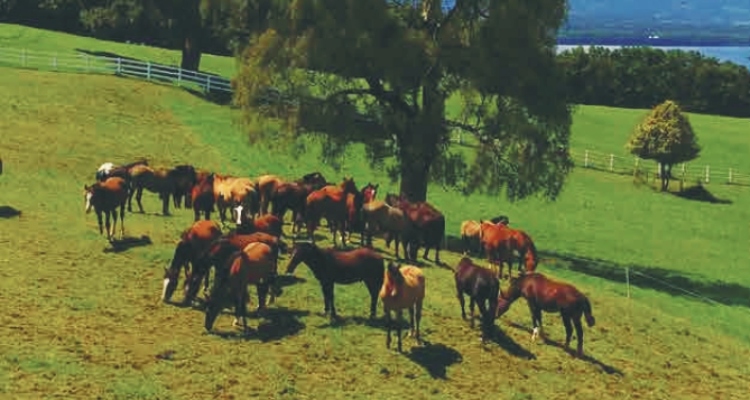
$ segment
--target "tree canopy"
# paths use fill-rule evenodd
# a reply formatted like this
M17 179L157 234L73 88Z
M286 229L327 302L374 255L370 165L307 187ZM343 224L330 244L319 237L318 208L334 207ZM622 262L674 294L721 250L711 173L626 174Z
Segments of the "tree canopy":
M687 116L683 114L678 104L671 100L667 100L653 109L635 129L625 146L632 154L644 159L656 160L660 166L660 176L662 180L662 190L666 190L671 176L671 169L674 164L689 161L698 157L701 149L699 145L695 134Z
M395 161L386 166L392 178L400 178L401 193L414 200L425 200L428 180L439 180L467 194L476 190L496 195L504 188L511 202L537 193L555 199L573 165L568 150L572 110L565 100L563 75L555 60L556 33L566 17L565 0L457 0L452 7L444 10L439 0L404 1L368 0L294 0L285 2L268 0L263 19L267 25L252 37L241 56L241 68L235 80L235 102L244 112L252 141L272 140L287 143L304 134L317 134L326 140L326 155L342 154L351 142L364 143L374 167L391 155ZM474 136L476 145L474 154L466 154L450 144L453 130L462 130ZM282 121L283 131L270 134L268 128L272 121Z

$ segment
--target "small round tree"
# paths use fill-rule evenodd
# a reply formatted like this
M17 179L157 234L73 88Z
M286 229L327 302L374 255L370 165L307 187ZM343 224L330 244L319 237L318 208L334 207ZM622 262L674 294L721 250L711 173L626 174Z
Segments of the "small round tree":
M668 190L672 166L678 163L686 162L697 158L701 149L687 116L683 114L678 104L671 100L667 100L653 109L635 129L625 146L632 154L644 159L649 159L657 161L659 165L659 173L661 180L661 191Z

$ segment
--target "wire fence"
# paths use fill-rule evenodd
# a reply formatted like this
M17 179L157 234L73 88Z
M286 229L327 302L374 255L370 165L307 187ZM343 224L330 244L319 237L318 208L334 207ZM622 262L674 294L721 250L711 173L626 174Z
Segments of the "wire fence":
M231 81L224 77L147 61L142 61L124 57L116 57L93 55L82 53L74 54L11 48L0 48L0 66L64 72L69 72L99 74L111 74L131 77L174 84L180 86L200 89L205 93L232 93Z

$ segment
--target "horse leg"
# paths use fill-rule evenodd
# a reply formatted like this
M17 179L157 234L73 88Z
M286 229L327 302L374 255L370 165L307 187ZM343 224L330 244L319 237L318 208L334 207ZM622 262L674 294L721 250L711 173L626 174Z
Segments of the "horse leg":
M111 233L110 214L111 214L110 211L105 211L105 219L107 234L107 238L110 242L112 237Z
M125 205L124 203L120 205L120 219L121 235L121 239L124 238L124 223L125 209Z
M474 326L474 314L476 301L475 300L474 295L470 295L470 306L469 304L470 312L470 324L473 329Z
M269 285L267 281L262 284L256 285L258 298L258 303L257 312L264 310L266 306L266 300L269 290ZM271 297L273 300L273 295Z
M480 313L480 324L482 332L482 342L486 339L487 334L489 330L488 316L489 312L487 308L485 307L486 299L481 299L476 302L478 308Z
M561 315L565 329L566 337L565 346L565 350L569 352L569 347L572 335L572 331L573 329L571 321L571 317L566 313L561 311Z
M409 307L408 306L409 322L409 331L408 335L411 339L415 337L415 314L414 305L413 305Z
M139 207L139 209L141 213L145 213L144 209L143 208L141 200L142 198L143 191L143 187L141 187L139 186L137 190L136 196L136 200Z
M385 322L387 330L386 342L386 346L389 350L390 349L391 343L391 335L392 325L391 314L390 310L386 308L385 311Z
M370 320L375 319L376 315L377 305L379 297L379 293L381 286L376 283L372 282L368 282L367 284L371 299L370 310Z
M578 357L583 357L583 350L584 334L581 322L580 316L572 320L576 330L577 342L577 353L576 353Z
M395 243L394 245L395 249L395 255L396 259L399 259L398 251L401 240L398 232L394 232L392 235ZM401 244L402 252L405 252L404 247L402 242Z
M324 299L324 316L328 314L331 308L330 305L332 303L330 298L329 296L332 291L332 284L328 285L330 284L326 282L325 283L321 282L321 287Z
M399 353L403 353L402 346L402 323L401 323L403 319L403 309L400 309L396 311L396 324L397 324L396 328L398 339L398 349Z
M461 311L462 319L466 321L465 305L465 301L463 293L461 290L460 285L456 285L457 296L461 307Z
M103 226L102 213L100 210L96 210L97 219L98 223L99 230L101 236L103 233Z
M538 336L540 335L541 327L537 325L537 321L541 319L536 317L542 313L537 309L539 308L530 302L529 301L529 308L532 319L532 326L533 330L531 340L535 341ZM539 322L541 326L541 321L539 321Z
M111 237L115 238L114 237L114 233L115 235L118 219L117 210L116 208L108 212L111 213L113 221L112 228L112 230Z
M163 193L162 200L162 211L163 215L169 215L169 202L170 194L167 190L167 192Z
M415 305L415 337L417 341L418 344L422 343L421 342L420 326L422 311L423 304L422 300L418 300Z

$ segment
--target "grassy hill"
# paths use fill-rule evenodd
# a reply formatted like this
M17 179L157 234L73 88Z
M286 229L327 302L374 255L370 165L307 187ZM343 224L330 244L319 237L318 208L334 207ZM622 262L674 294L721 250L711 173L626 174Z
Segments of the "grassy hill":
M353 398L403 396L415 398L473 398L500 394L502 398L707 398L738 398L745 393L750 351L750 274L745 270L750 196L749 188L711 184L709 191L732 204L699 203L634 185L631 177L582 169L575 170L559 202L531 200L516 204L483 196L462 197L431 186L429 199L447 215L449 233L456 234L461 220L507 213L513 225L529 231L545 255L539 271L573 283L591 297L598 326L586 330L586 360L574 360L555 345L529 344L529 309L520 301L498 323L498 343L480 347L478 332L461 319L449 269L425 265L428 289L422 332L431 345L414 347L405 355L385 351L385 331L361 323L367 314L367 291L359 285L336 287L336 305L348 323L333 327L319 314L323 307L319 285L304 266L296 273L306 281L287 287L268 317L249 319L257 333L248 339L204 335L202 312L158 303L163 268L170 259L178 233L192 222L192 213L178 209L173 217L159 217L156 195L144 194L145 214L126 214L125 226L128 236L149 236L151 244L113 253L97 231L94 215L83 215L82 185L92 181L96 167L104 161L125 162L144 155L157 164L190 163L217 171L251 176L270 171L291 178L316 169L332 180L351 173L360 186L371 180L394 190L382 172L363 167L361 148L351 149L340 172L318 162L319 145L308 141L309 154L299 157L248 146L241 130L233 124L233 112L175 88L106 76L91 76L0 68L0 152L5 164L0 181L0 292L7 308L1 317L0 392L18 399L48 396L122 398L175 398L202 397ZM619 151L640 111L581 107L575 117L573 146ZM747 120L692 116L708 162L748 163L732 156L750 141L741 137ZM565 339L559 316L545 314L546 332L555 344ZM60 51L87 39L55 40L55 34L43 32L45 43L60 43ZM148 47L121 45L133 57L147 57ZM715 299L716 303L700 300L669 286L675 286ZM216 329L232 332L229 315L218 319ZM27 47L33 44L15 44L0 31L4 46ZM625 265L630 265L630 300L625 284ZM443 259L455 265L460 255L448 252ZM110 44L91 41L90 45L109 50ZM19 209L20 217L5 215Z

